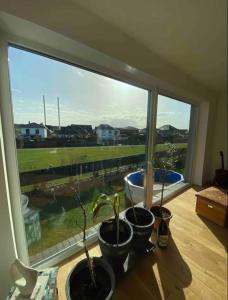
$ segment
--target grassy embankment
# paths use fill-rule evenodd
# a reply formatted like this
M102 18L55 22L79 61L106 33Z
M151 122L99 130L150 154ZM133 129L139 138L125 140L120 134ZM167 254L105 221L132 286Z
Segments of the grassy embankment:
M134 146L117 146L95 147L85 147L63 148L50 148L28 149L17 149L18 157L18 165L20 173L25 172L33 171L43 169L47 169L51 166L52 167L56 167L68 165L99 161L109 159L119 158L134 155L143 154L145 151L145 146L141 145ZM74 178L70 177L67 177L54 180L48 182L47 185L54 186L54 185L63 184L77 177L78 176L74 176ZM155 150L157 152L166 151L166 144L157 144ZM27 192L33 190L33 185L22 186L22 192ZM176 144L177 149L185 148L187 144L183 143L181 144ZM88 177L92 176L91 172L83 175L84 177Z

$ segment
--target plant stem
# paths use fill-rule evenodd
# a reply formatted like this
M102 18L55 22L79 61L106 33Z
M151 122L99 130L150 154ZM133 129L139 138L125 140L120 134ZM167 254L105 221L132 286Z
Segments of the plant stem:
M96 283L94 269L93 260L90 258L88 250L86 244L86 213L85 209L82 204L81 202L80 204L81 208L83 212L83 221L84 219L83 226L83 241L84 249L86 256L88 264L88 266L90 274L92 284L96 289Z
M120 198L118 194L117 212L117 246L119 243L119 236L120 232L119 221L119 216L120 202Z
M163 212L162 207L163 203L164 189L165 185L166 171L168 170L164 169L164 172L162 178L162 187L161 196L160 207L160 211L163 219Z
M133 212L135 223L136 224L138 224L138 220L135 210L134 201L133 203L132 195L129 185L129 183L127 183L129 193L131 204L132 210L133 208Z
M119 208L117 212L116 207L116 203L117 199L115 198L118 198L114 196L113 211L114 209L115 219L116 227L117 243L117 247L119 244Z

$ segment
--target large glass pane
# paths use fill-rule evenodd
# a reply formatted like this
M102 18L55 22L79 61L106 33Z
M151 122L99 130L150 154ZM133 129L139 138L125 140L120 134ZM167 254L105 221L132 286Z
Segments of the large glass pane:
M140 184L141 192L139 200L143 201L142 171L145 158L146 130L148 91L83 69L36 54L16 48L9 47L9 63L17 153L21 190L21 201L27 240L30 262L34 263L51 255L78 241L78 234L81 230L75 223L82 224L82 213L78 202L83 203L88 213L88 228L93 225L90 213L92 202L98 194L104 192L110 194L117 192L121 194L121 209L127 207L129 203L125 196L125 191L130 198L129 187L124 178L133 172ZM112 210L107 207L102 210L97 222L113 215Z
M189 146L189 135L190 121L191 105L171 98L160 95L158 95L157 119L156 130L156 139L154 163L154 177L155 181L154 183L153 192L155 199L160 199L163 179L165 180L165 194L167 195L175 189L182 185L185 181L186 170L187 160L187 150ZM165 177L163 177L165 168L167 171Z

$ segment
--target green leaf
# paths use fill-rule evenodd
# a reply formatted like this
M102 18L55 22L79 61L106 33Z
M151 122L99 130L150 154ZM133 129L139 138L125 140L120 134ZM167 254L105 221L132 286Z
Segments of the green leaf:
M95 199L92 204L92 209L91 207L92 212L93 212L95 208L98 204L100 201L109 201L109 197L105 194L99 194Z
M101 208L107 205L109 205L109 203L105 202L100 202L94 207L93 212L93 219L96 219L99 211Z
M116 208L119 208L120 204L120 195L117 193L115 193L114 196L114 204Z

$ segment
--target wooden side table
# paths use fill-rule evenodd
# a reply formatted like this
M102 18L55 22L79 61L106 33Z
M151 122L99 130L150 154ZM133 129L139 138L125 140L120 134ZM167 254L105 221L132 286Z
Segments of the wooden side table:
M210 187L201 191L196 194L197 199L196 204L196 213L201 216L202 216L211 221L223 227L227 226L228 224L228 191L215 187Z

